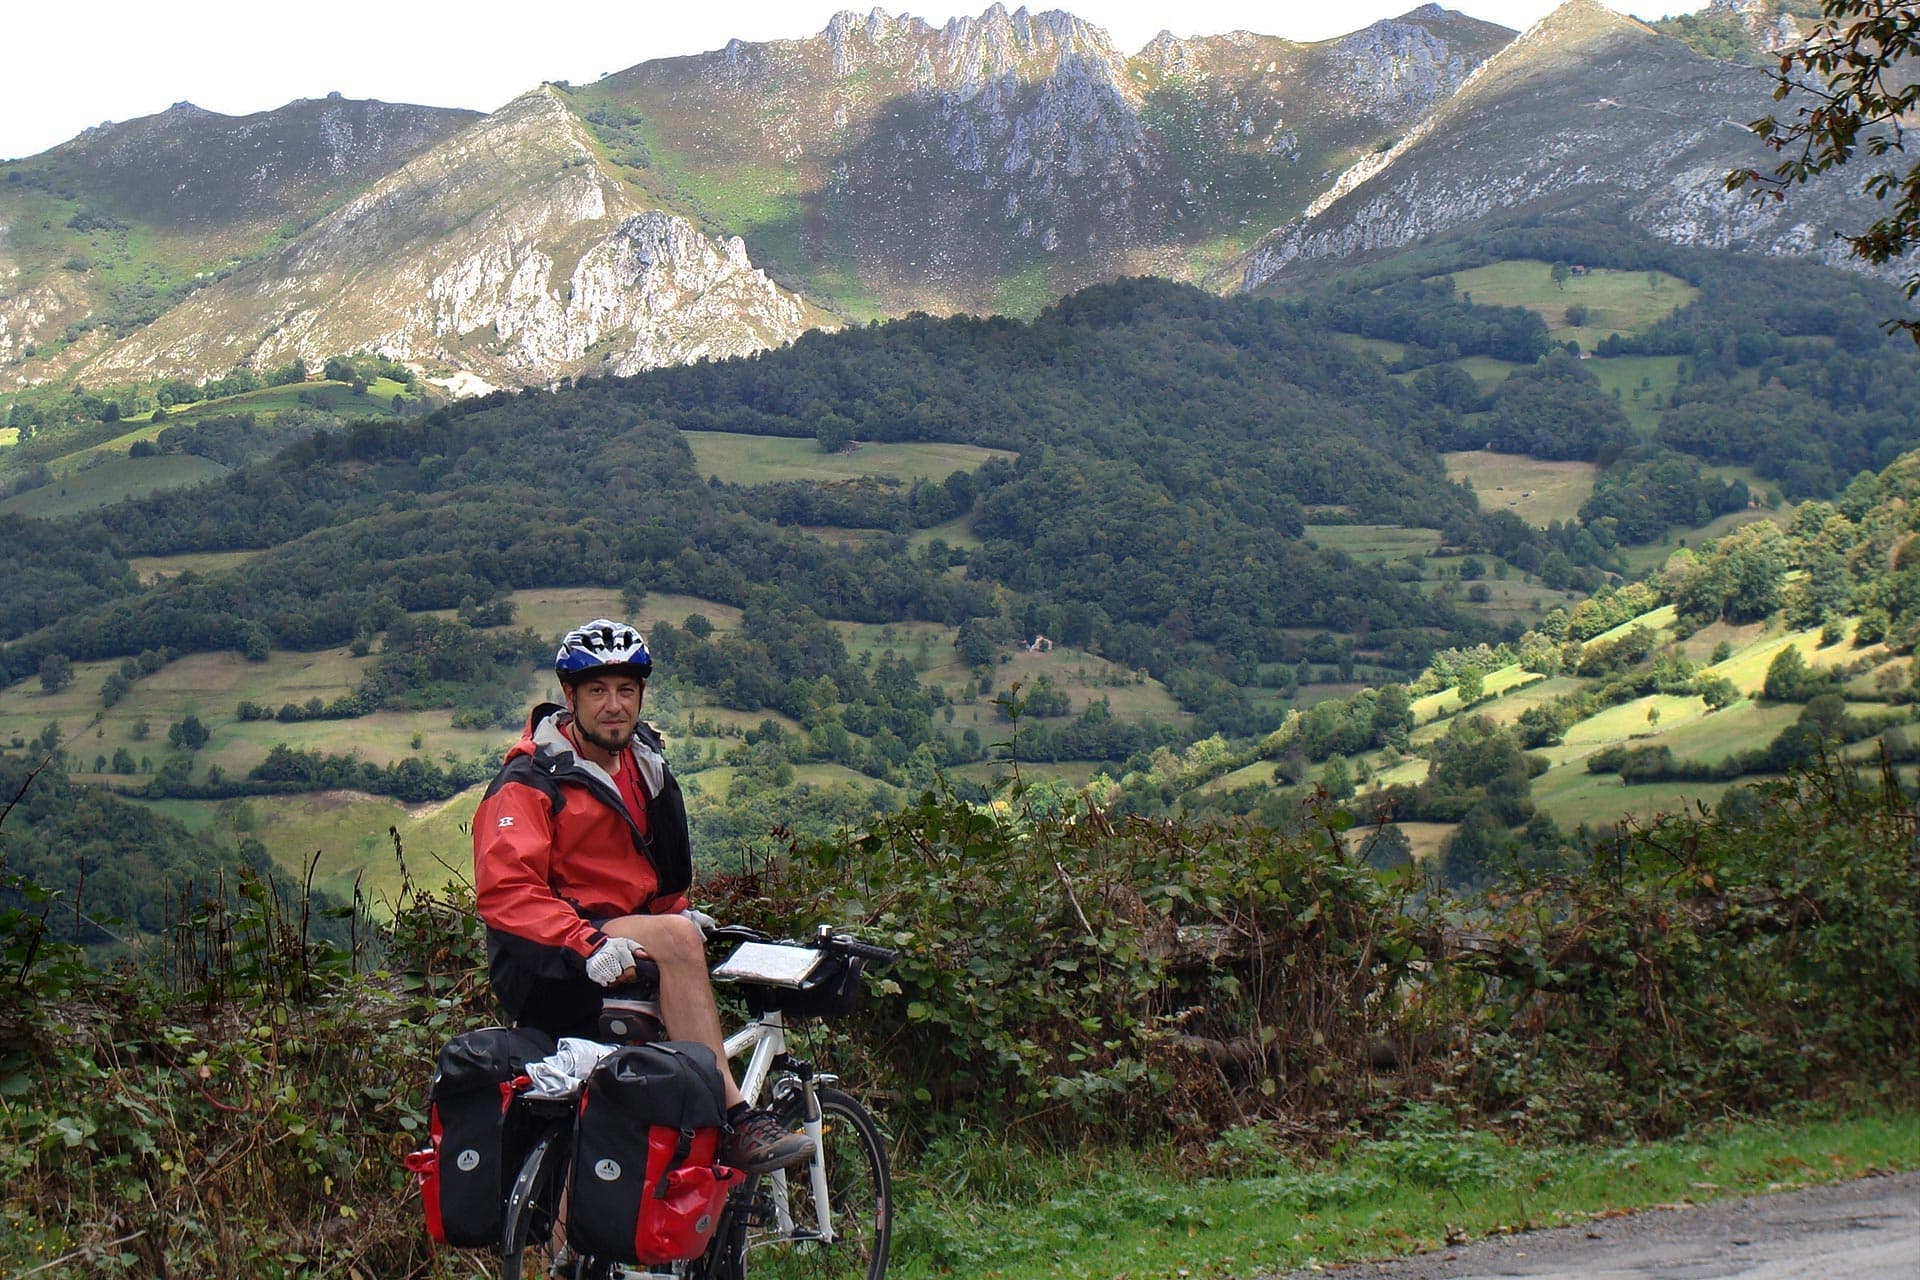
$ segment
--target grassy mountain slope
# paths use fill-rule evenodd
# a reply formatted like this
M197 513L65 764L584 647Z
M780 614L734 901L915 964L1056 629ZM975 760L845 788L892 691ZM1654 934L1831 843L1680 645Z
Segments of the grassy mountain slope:
M1308 218L1272 234L1245 259L1243 283L1251 288L1300 263L1404 245L1449 228L1555 214L1610 217L1672 243L1811 257L1847 266L1844 247L1833 244L1832 227L1860 218L1866 204L1838 175L1780 206L1725 192L1722 179L1733 166L1762 164L1767 154L1744 124L1772 110L1769 81L1748 66L1713 60L1593 0L1571 0L1485 63L1453 97L1389 153L1343 177L1338 196L1316 206Z
M40 155L0 165L0 362L15 383L43 380L179 302L187 293L291 236L321 214L478 117L472 112L329 97L244 117L225 117L182 103L159 115L96 128Z

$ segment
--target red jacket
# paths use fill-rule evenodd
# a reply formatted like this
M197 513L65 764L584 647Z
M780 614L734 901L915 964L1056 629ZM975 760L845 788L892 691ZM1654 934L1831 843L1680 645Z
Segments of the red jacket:
M555 704L535 707L523 738L510 751L475 815L473 830L477 910L488 927L489 976L500 999L515 1017L557 985L578 998L586 958L606 939L595 922L645 912L666 914L686 909L691 863L684 803L650 725L640 725L631 744L648 801L643 823L630 815L611 776L577 755L563 728L570 716Z

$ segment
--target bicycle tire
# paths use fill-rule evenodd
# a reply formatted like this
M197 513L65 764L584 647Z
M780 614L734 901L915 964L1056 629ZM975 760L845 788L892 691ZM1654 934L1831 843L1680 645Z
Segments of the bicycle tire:
M570 1149L571 1130L565 1126L553 1125L530 1148L506 1200L502 1230L500 1276L502 1280L547 1280L553 1259L553 1237Z
M822 1139L835 1238L831 1242L818 1239L819 1226L814 1208L810 1164L799 1165L783 1174L794 1231L786 1235L774 1223L749 1231L744 1262L756 1280L883 1280L888 1265L893 1209L886 1142L877 1123L859 1102L841 1090L824 1086L815 1090L822 1114Z

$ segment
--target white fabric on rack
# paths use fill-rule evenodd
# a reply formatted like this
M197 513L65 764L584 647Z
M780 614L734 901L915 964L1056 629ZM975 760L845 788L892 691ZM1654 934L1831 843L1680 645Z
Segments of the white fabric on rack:
M563 1098L573 1096L583 1087L586 1079L600 1060L615 1050L618 1046L580 1038L567 1037L559 1040L555 1053L546 1058L527 1064L526 1073L533 1083L526 1096L542 1098Z

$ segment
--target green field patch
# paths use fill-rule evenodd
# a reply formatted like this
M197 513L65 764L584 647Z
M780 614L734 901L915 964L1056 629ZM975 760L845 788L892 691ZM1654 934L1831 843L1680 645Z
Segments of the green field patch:
M429 712L378 711L350 719L287 722L267 721L208 723L211 739L195 756L193 777L200 780L208 768L218 766L229 776L242 775L265 759L275 746L282 743L297 750L355 757L384 767L413 755L440 764L448 754L457 759L501 757L517 735L514 729L465 730L452 728L446 710ZM412 745L417 735L421 745Z
M1646 821L1663 814L1684 812L1699 803L1715 804L1730 784L1716 781L1670 782L1624 785L1616 775L1588 773L1583 763L1575 762L1552 768L1532 782L1531 797L1537 809L1550 814L1564 831L1583 824L1591 828L1608 827L1626 818Z
M1352 350L1373 356L1390 367L1400 361L1406 353L1406 344L1390 340L1373 338L1344 333L1332 335L1338 344Z
M258 550L185 553L163 556L130 557L128 563L141 582L148 585L176 577L185 571L205 575L222 572L235 568L261 554Z
M1424 822L1402 821L1393 824L1406 836L1410 844L1413 858L1422 861L1436 857L1445 841L1457 828L1457 824Z
M1802 709L1798 704L1761 704L1743 698L1713 714L1670 728L1665 728L1653 741L1670 749L1677 758L1714 764L1738 753L1766 746L1786 727L1799 719Z
M1683 358L1678 356L1615 356L1588 361L1584 366L1609 393L1617 393L1619 405L1636 431L1644 437L1651 436L1672 390L1679 385L1678 368ZM1590 349L1582 341L1582 350Z
M1275 787L1274 775L1275 761L1263 759L1230 771L1205 783L1194 792L1202 796L1229 792L1250 786Z
M1478 388L1483 392L1489 391L1501 384L1514 373L1528 366L1517 362L1504 360L1489 356L1466 356L1452 363L1473 377Z
M1023 762L1017 766L1022 781L1030 784L1040 781L1063 781L1077 787L1083 787L1097 775L1110 770L1111 766L1098 762L1073 761L1051 762ZM951 776L990 786L1012 776L1013 766L1002 760L989 760L959 766L947 771Z
M1820 646L1821 628L1810 628L1800 631L1767 635L1736 651L1724 662L1710 666L1704 669L1729 680L1744 693L1750 696L1757 695L1763 686L1767 669L1780 650L1790 644L1799 649L1811 666L1835 665L1848 660L1850 646L1844 638L1837 644L1824 649Z
M1484 512L1510 511L1529 524L1540 528L1553 521L1567 522L1575 519L1582 504L1591 496L1600 469L1595 463L1575 461L1549 461L1483 450L1454 451L1442 455L1450 480L1470 480Z
M1525 307L1536 312L1546 323L1552 340L1579 340L1582 350L1590 351L1610 333L1632 334L1696 300L1699 291L1681 279L1664 273L1593 268L1555 283L1551 263L1521 258L1452 273L1456 295L1470 295L1476 304ZM1585 323L1577 328L1566 323L1566 311L1577 304L1588 311Z
M1728 534L1743 526L1768 519L1784 527L1792 520L1793 508L1784 506L1776 510L1758 507L1725 513L1705 525L1692 528L1671 530L1660 542L1623 548L1630 574L1643 576L1663 566L1675 551L1683 547L1697 547Z
M1462 708L1457 688L1452 687L1413 700L1411 707L1417 725L1425 725L1458 712ZM1486 696L1495 698L1521 685L1540 680L1539 674L1524 670L1518 663L1513 663L1483 674L1483 688Z
M1425 781L1431 767L1431 762L1423 757L1416 756L1407 758L1392 766L1376 770L1367 789L1383 788L1398 785L1417 786Z
M1642 614L1590 638L1586 643L1614 640L1625 635L1637 626L1658 632L1672 628L1677 620L1677 611L1673 605L1665 605Z
M377 379L368 385L366 394L355 395L347 382L318 380L268 387L176 407L167 411L166 426L200 417L249 412L260 414L274 414L288 410L318 407L300 398L304 394L321 401L325 410L353 417L394 416L391 400L394 394L410 395L409 388L388 379ZM421 412L426 405L415 398L402 412Z
M1653 694L1613 706L1571 726L1565 734L1564 742L1569 748L1623 742L1650 735L1706 717L1708 713L1704 700L1694 695Z
M650 593L644 598L638 618L628 618L620 590L594 587L563 587L520 590L509 595L516 608L513 626L530 628L543 637L556 638L579 624L602 616L631 622L644 631L664 620L681 627L688 616L697 613L706 617L718 632L737 630L743 617L739 608L703 598L672 593Z
M869 477L910 481L921 477L937 482L958 471L972 471L994 457L1012 459L1013 452L947 443L863 443L853 450L823 453L815 440L721 432L684 432L702 476L747 485L784 481L840 481Z
M827 544L855 551L864 549L896 536L892 531L874 528L855 528L836 526L791 526Z
M0 501L0 515L15 515L32 518L55 519L93 510L130 498L143 497L160 490L181 488L223 476L227 469L210 460L189 454L163 454L146 458L110 457L55 479L52 483Z
M1483 715L1499 725L1512 724L1527 710L1583 688L1587 682L1573 676L1556 676L1511 690L1495 700L1474 709L1474 715Z
M18 443L20 431L18 427L0 427L0 448L12 447Z
M938 525L915 531L909 535L909 546L917 552L937 539L944 542L950 547L968 550L976 549L984 544L973 532L970 526L970 516L962 516Z
M1352 524L1309 524L1304 527L1303 538L1323 550L1338 550L1356 559L1369 561L1424 556L1442 545L1439 530L1388 525Z

